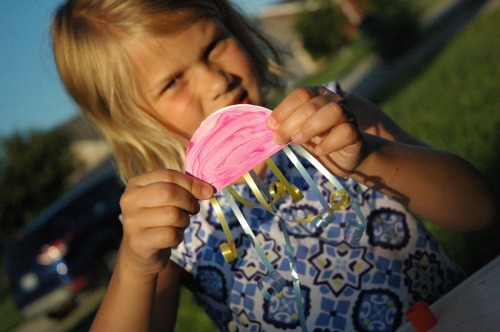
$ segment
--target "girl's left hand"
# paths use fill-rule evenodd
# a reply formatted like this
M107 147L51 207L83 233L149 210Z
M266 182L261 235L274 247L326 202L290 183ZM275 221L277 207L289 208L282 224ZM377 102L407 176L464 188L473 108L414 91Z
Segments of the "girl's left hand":
M334 93L323 87L302 87L294 90L276 107L269 117L267 123L268 127L275 132L274 141L281 145L291 141L302 146L315 155L337 176L346 176L351 174L361 161L362 137L355 118L348 110L344 99L341 95Z

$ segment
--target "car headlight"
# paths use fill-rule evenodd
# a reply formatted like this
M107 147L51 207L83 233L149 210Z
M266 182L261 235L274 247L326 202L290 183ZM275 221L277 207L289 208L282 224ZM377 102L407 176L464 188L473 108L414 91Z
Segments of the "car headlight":
M37 257L37 262L41 265L47 266L62 259L66 255L67 251L66 243L60 240L57 240L49 244L42 246L41 251Z

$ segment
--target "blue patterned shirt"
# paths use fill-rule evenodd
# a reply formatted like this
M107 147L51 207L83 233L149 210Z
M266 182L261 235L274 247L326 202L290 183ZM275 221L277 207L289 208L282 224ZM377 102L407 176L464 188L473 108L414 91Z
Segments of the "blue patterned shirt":
M464 279L463 271L451 261L429 231L398 202L351 179L340 179L352 198L357 202L368 222L367 228L358 245L352 245L344 241L343 230L348 220L356 216L352 208L335 212L336 220L325 228L317 227L312 223L299 224L290 222L286 224L294 252L308 331L393 331L405 322L404 312L420 299L430 304ZM195 297L221 331L252 331L301 330L296 308L289 263L285 250L285 242L280 224L275 216L261 208L250 208L240 204L240 208L272 264L288 282L280 296L274 295L267 301L257 288L257 281L265 277L268 272L235 217L223 196L215 194L229 222L239 255L235 261L226 264L218 246L227 240L208 200L201 202L201 212L192 218L191 223L185 233L185 240L172 253L172 259L195 277L197 288ZM279 152L273 158L287 179L301 190L305 198L295 203L289 195L275 204L285 219L300 219L320 211L321 205L308 189L305 181L283 152ZM325 197L329 197L336 188L311 165L301 158L301 160ZM258 203L246 184L233 186L246 200ZM268 169L264 181L270 183L277 180Z

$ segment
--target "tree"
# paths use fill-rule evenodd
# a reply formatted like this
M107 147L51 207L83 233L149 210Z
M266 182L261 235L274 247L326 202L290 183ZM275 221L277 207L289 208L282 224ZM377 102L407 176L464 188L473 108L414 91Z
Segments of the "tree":
M390 62L394 60L416 45L417 45L420 39L420 28L418 15L413 9L411 1L407 0L393 1L395 0L379 0L374 2L376 6L370 10L370 14L366 15L360 28L370 40L374 51L379 54L382 60L386 62Z
M297 16L295 23L295 28L300 36L304 46L314 58L319 58L330 55L336 51L347 41L346 32L347 19L337 6L332 5L331 1L327 0L321 0L316 3L317 7L312 10L305 10Z
M0 243L4 244L10 235L28 222L64 192L66 180L74 169L70 147L71 140L69 134L60 130L46 132L32 130L25 133L17 132L1 140L0 161L0 207L0 226L2 230L0 237Z

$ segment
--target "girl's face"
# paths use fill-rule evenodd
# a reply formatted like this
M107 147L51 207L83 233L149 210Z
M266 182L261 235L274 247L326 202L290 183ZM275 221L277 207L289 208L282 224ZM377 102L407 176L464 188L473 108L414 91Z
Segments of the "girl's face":
M170 129L186 147L189 140L204 119L213 112L223 107L240 103L260 104L261 100L259 85L251 59L235 38L217 21L209 20L200 20L183 30L163 37L151 37L130 42L127 46L131 57L137 67L137 83L141 96L141 103L155 117Z

